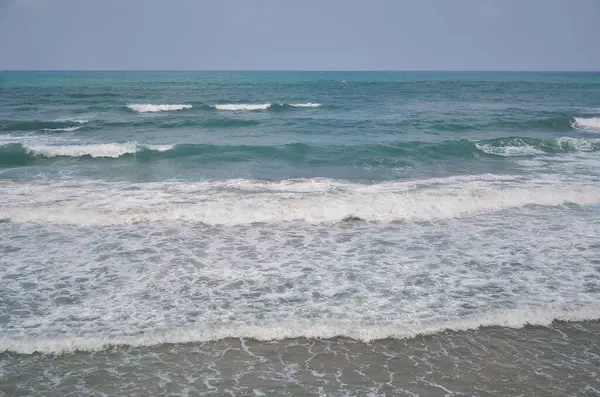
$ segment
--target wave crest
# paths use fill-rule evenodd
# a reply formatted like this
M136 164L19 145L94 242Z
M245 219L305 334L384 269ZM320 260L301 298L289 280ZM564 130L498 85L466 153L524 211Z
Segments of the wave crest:
M192 105L188 104L161 104L157 105L153 104L131 104L126 106L135 112L142 113L153 112L174 111L183 110L192 108Z
M264 104L218 104L213 106L218 110L229 111L244 111L263 110L267 110L273 105L269 103Z
M575 128L579 128L585 130L591 130L600 132L600 117L593 117L591 118L574 118L572 125Z
M114 143L93 144L83 145L51 146L27 146L25 150L29 153L46 157L79 157L88 156L94 158L99 158L103 157L110 158L117 158L123 155L137 152L137 143L131 142L118 144Z
M146 151L157 152L166 152L173 149L175 145L141 145L135 142L127 142L123 143L106 143L56 146L57 145L33 145L17 143L11 143L0 146L0 164L7 165L22 165L40 158L68 157L79 158L89 157L94 158L110 158L115 159L124 156Z
M600 150L600 139L594 139L589 140L580 138L564 137L549 140L545 140L533 138L511 137L509 138L501 138L477 142L475 145L478 150L486 154L506 157L525 156L532 156L557 153L586 152L596 151Z

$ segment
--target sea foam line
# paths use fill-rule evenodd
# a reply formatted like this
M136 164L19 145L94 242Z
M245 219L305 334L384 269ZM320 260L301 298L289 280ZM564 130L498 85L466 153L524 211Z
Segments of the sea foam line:
M0 352L12 352L22 354L42 353L47 354L62 354L80 351L99 351L118 346L142 347L168 344L198 343L222 340L232 338L245 338L263 341L281 340L295 338L326 339L345 337L366 343L378 340L391 339L409 339L421 335L429 335L447 331L458 332L496 326L518 329L527 326L550 326L554 321L577 322L600 319L600 308L594 305L585 308L561 309L530 308L492 311L478 316L428 323L416 321L412 323L404 324L351 321L319 321L297 320L256 324L216 324L212 326L201 325L194 327L152 331L139 335L106 335L102 333L82 335L63 335L52 338L14 338L0 337Z
M131 104L126 106L132 110L139 113L154 112L170 111L174 111L188 109L192 108L192 105L188 104L158 104L160 105L152 104Z

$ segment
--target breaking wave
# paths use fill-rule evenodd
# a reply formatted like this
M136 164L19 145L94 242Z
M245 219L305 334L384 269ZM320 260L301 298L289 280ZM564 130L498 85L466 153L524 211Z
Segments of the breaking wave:
M192 105L188 104L161 104L157 105L153 104L131 104L126 106L135 112L142 113L153 112L174 111L183 110L192 108Z
M0 209L0 218L12 222L34 222L81 225L109 225L160 222L182 222L230 226L269 223L305 222L309 224L328 224L352 221L380 222L385 223L460 218L531 206L594 205L600 203L600 187L572 184L562 181L534 179L523 182L509 176L476 175L470 176L408 182L388 182L370 185L325 179L303 179L275 182L247 180L208 181L200 183L170 182L127 185L82 182L78 184L30 184L24 194L45 198L58 197L50 206L32 207L20 205L19 188L10 183L0 184L0 190L8 201ZM66 202L58 198L69 196ZM120 206L106 205L118 202Z
M18 339L0 338L0 352L11 352L19 354L65 354L80 351L94 352L121 346L139 347L169 344L201 343L233 338L241 338L265 341L299 338L321 339L348 338L363 342L390 339L408 339L423 335L428 335L450 331L459 332L497 326L519 329L528 325L537 326L550 326L556 321L574 322L600 319L600 308L592 306L587 308L570 310L540 309L542 308L502 310L465 318L427 323L391 324L367 322L319 321L298 320L273 323L265 322L258 324L217 324L213 326L201 325L195 327L149 332L136 335L105 335L101 334L73 335L31 339L26 338Z
M57 146L47 145L32 145L17 143L12 143L0 146L0 164L5 165L22 165L40 159L58 157L65 157L116 158L146 150L149 151L164 152L173 149L173 145L140 145L135 142L128 142L124 143L107 143Z
M149 161L164 158L172 159L199 156L199 160L206 162L214 160L233 162L256 161L271 159L290 161L326 162L330 164L351 164L358 160L363 161L370 159L406 159L414 160L440 158L474 158L480 156L497 156L508 157L549 155L553 154L600 151L600 139L589 139L565 137L547 140L519 137L510 137L482 141L454 140L434 142L399 142L395 144L362 146L313 146L301 143L296 143L279 146L227 145L193 144L161 145L157 146L140 144L135 142L86 144L57 146L14 143L0 145L0 165L24 165L31 162L60 157L100 158L115 159L136 154L136 161ZM239 123L217 123L216 126L234 126Z
M244 111L261 110L265 110L273 106L269 102L264 104L219 104L214 106L217 110L234 111Z
M600 117L595 117L591 118L575 118L572 124L573 128L579 128L585 130L589 130L596 131L600 132Z

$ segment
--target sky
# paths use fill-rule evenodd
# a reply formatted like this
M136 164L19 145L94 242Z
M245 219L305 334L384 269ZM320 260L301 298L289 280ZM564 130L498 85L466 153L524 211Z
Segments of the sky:
M600 70L600 0L254 0L0 0L0 70L372 70L494 70L545 71Z

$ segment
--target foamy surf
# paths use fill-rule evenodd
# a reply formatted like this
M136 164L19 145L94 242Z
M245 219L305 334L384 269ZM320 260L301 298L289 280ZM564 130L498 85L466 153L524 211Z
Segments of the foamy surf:
M125 143L107 143L95 144L73 145L56 146L46 145L24 145L26 152L35 155L47 157L79 157L88 156L94 158L117 158L124 155L135 153L141 149L145 149L163 152L172 149L174 145L140 145L135 142L127 142Z
M117 334L107 335L101 332L84 335L62 335L51 338L14 338L0 337L0 352L11 352L19 354L65 354L80 351L92 352L105 350L117 346L141 347L168 344L200 343L235 338L253 339L260 341L268 341L298 338L325 339L344 337L367 343L387 339L409 339L421 335L430 335L446 331L465 331L488 327L498 326L517 329L528 325L539 326L549 326L555 321L573 322L600 319L600 309L596 304L588 307L571 309L533 308L498 310L470 317L425 322L417 320L411 323L344 321L323 321L291 320L279 322L264 321L259 324L227 324L201 325L168 330L156 330L137 335Z
M126 106L135 112L142 113L153 112L174 111L183 110L192 108L192 105L188 104L161 104L157 105L153 104L131 104Z
M579 128L585 130L590 130L600 132L600 117L594 117L590 118L574 118L574 120L571 125L575 128Z
M246 111L263 110L267 110L273 105L269 103L264 104L218 104L213 106L218 110L229 111Z
M542 150L532 146L527 145L521 146L505 146L495 147L489 144L483 143L476 143L475 146L481 151L485 153L499 156L510 157L523 156L542 155L546 153Z
M385 223L401 221L409 222L423 220L431 221L478 216L506 210L534 206L554 207L569 204L584 206L600 204L600 187L594 185L582 186L576 183L540 179L520 181L488 181L484 178L456 183L451 179L437 183L425 181L387 183L379 185L320 183L308 182L282 191L283 185L255 184L251 190L243 189L233 192L223 188L225 182L210 182L199 184L173 182L125 185L94 183L70 184L66 187L60 184L30 184L24 191L11 185L0 184L0 191L4 198L0 203L0 218L19 223L36 222L58 224L89 225L113 225L146 222L185 222L231 226L264 223L276 224L292 222L302 222L310 224L330 224L353 220ZM94 149L95 156L116 156L125 151L134 152L137 147L133 146L102 146ZM37 197L54 198L51 203L41 202L33 207L21 205L24 196L29 197L28 203L35 202ZM80 155L91 152L90 148L62 149L61 154Z

